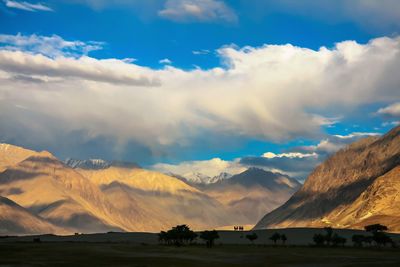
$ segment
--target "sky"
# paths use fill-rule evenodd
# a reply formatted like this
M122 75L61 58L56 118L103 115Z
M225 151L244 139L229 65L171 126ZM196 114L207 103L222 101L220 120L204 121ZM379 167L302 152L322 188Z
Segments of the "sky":
M1 0L0 5L0 141L38 150L48 150L61 159L71 158L133 161L147 168L184 175L196 172L211 176L224 172L235 174L253 166L284 173L303 180L312 169L335 151L360 138L381 135L400 123L400 0L178 0L53 0L33 1Z

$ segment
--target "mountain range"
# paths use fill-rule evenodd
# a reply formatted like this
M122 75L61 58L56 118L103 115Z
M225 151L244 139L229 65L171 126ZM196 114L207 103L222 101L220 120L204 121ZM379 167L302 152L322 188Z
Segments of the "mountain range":
M238 224L252 224L262 215L286 201L300 185L293 179L261 170L251 169L239 175L210 184L196 187L175 177L141 168L138 165L100 160L69 160L62 162L47 151L38 152L7 144L0 144L0 234L26 234L49 233L65 234L77 232L87 233L113 231L131 231L158 232L179 224L188 224L195 229L206 229ZM252 177L258 171L258 178ZM225 192L226 196L222 196L220 192ZM286 179L292 181L285 184ZM266 199L272 202L266 204ZM275 197L279 194L280 198Z
M389 227L389 231L400 232L400 125L381 137L371 137L359 140L334 154L311 173L300 190L293 195L286 203L263 217L256 225L254 229L296 227L323 227L328 226L340 228L352 228L359 229L369 224L381 223Z
M176 174L172 173L168 173L168 175L173 176L182 180L185 182L194 186L199 186L203 185L212 184L220 181L223 180L231 178L233 175L230 174L226 172L222 172L218 175L214 176L209 176L199 172L190 172L192 173L187 173L183 175Z
M116 161L108 161L101 159L95 159L81 160L69 158L64 161L64 163L72 168L76 169L106 169L112 166L114 167L135 168L141 168L138 164L130 162Z
M187 224L196 230L226 227L232 225L245 225L257 223L254 229L297 227L320 227L351 228L360 229L369 224L379 223L388 226L390 231L400 232L400 125L381 137L374 136L362 139L340 150L314 169L303 185L286 175L270 172L256 168L250 168L238 175L221 174L218 179L190 182L185 178L143 169L136 164L99 160L69 160L62 162L47 151L38 152L9 144L0 144L0 235L47 233L66 234L77 232L90 233L112 231L127 231L158 232L179 224Z

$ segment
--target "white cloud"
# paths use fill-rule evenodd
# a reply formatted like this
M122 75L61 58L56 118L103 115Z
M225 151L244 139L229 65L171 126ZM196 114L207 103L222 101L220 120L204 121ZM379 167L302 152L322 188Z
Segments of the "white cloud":
M319 144L315 147L315 151L319 154L330 154L336 152L349 144L354 142L358 140L359 139L369 137L377 137L381 135L380 133L370 132L354 132L347 135L332 135L325 139L321 140Z
M261 157L245 157L239 160L239 164L249 167L253 166L257 167L261 167L267 170L280 172L291 176L301 180L306 178L308 175L316 166L324 161L326 157L334 153L348 145L364 137L376 136L379 134L373 133L360 133L356 132L345 136L339 135L328 135L317 144L308 146L296 147L292 148L288 151L281 153L266 152Z
M399 102L392 104L384 108L379 109L377 113L380 115L383 115L393 117L400 117L400 102Z
M333 135L336 137L342 139L354 139L354 137L360 137L375 136L379 136L380 134L381 133L371 132L354 132L347 135Z
M312 157L316 157L319 155L314 152L313 153L309 153L293 152L276 154L272 152L267 152L263 154L262 157L271 159L274 158L299 158Z
M400 38L377 38L364 45L349 41L339 43L332 49L323 48L314 50L289 45L267 45L260 47L246 47L242 48L224 47L217 51L224 64L224 68L185 70L169 66L160 70L143 67L129 61L114 59L97 59L86 56L72 56L63 51L63 44L58 51L48 52L49 56L43 55L41 47L30 50L25 45L23 50L0 48L0 111L1 139L14 140L16 133L20 138L44 144L58 141L59 129L66 133L85 133L88 140L103 137L114 140L121 150L127 142L134 142L151 150L155 155L168 156L171 151L184 150L199 144L221 150L227 140L236 138L281 141L304 137L309 138L319 137L320 127L327 122L320 118L345 116L347 111L356 112L357 107L377 102L390 103L400 98L400 76L393 73L400 68ZM29 108L29 113L16 109L15 104Z
M238 164L238 161L226 161L219 158L212 158L214 159L199 161L185 161L178 164L171 164L159 163L152 166L152 169L165 173L171 173L180 175L184 177L191 177L195 173L197 173L212 177L216 176L223 172L226 172L233 175L240 173L246 170L247 168Z
M191 52L195 55L206 55L210 53L210 50L204 49L200 49L202 50L195 50Z
M106 82L116 85L121 84L139 86L159 86L157 78L150 78L154 75L150 71L133 64L128 64L121 60L112 59L98 60L88 57L83 56L78 59L72 58L68 58L61 56L54 59L39 54L33 55L18 51L14 51L0 50L0 70L10 73L17 74L22 74L26 76L37 76L50 77L64 79L72 78L84 81Z
M39 36L35 34L29 35L24 35L20 34L14 35L0 34L0 47L2 50L21 51L27 51L34 54L42 54L49 57L64 56L69 56L78 57L82 55L87 55L89 52L102 49L105 43L101 42L97 42L93 41L88 42L76 41L67 41L60 37L56 35L48 36Z
M163 9L158 12L159 16L171 20L180 22L197 21L218 21L218 20L232 23L237 21L237 17L234 11L226 5L223 1L217 0L167 0Z
M340 143L332 141L328 139L327 139L320 141L320 142L316 147L316 151L317 149L320 153L321 152L329 154L333 153L339 150L345 146L347 145L344 143Z
M392 121L388 122L384 122L382 123L382 127L393 126L395 126L400 125L400 121Z
M23 10L32 12L41 11L54 11L51 8L41 3L37 3L35 4L24 1L20 1L4 0L5 5L9 8L11 8Z
M166 58L162 59L158 62L161 64L168 64L166 65L172 64L172 61L170 59Z
M111 59L99 60L86 56L91 51L102 49L104 43L98 42L67 41L56 35L50 36L39 36L34 34L29 36L19 34L15 35L8 35L0 34L0 70L13 73L15 78L26 81L30 80L43 81L50 77L57 78L70 78L117 84L136 85L151 86L158 85L158 80L154 78L147 78L153 75L145 68L141 68L136 65L132 64L135 60L130 58L121 60ZM41 79L36 76L42 76L46 79Z

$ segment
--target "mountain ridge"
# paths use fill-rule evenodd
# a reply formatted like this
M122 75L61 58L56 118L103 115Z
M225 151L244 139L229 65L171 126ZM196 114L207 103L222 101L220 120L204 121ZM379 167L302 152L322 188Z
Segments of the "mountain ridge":
M340 150L318 166L309 176L300 190L293 195L285 204L264 216L255 227L255 229L287 227L321 227L328 226L344 228L362 228L362 221L369 217L382 215L379 211L375 211L366 217L361 216L356 212L366 201L377 202L380 196L370 195L370 199L366 199L357 205L357 200L375 187L375 191L389 185L377 184L385 175L393 171L392 180L398 179L399 175L398 167L400 163L400 127L396 127L383 136L362 139ZM400 194L400 188L391 186L392 194ZM391 226L393 231L400 231L400 224ZM389 201L382 206L391 207L392 203ZM398 216L400 210L396 210L392 217ZM353 213L345 215L346 211L353 209ZM371 219L370 222L380 223Z
M132 162L118 161L109 161L101 159L92 159L82 160L76 159L68 158L62 162L65 162L63 163L74 169L76 168L87 169L95 169L93 170L100 169L106 169L111 167L132 168L139 168L141 167L137 164Z

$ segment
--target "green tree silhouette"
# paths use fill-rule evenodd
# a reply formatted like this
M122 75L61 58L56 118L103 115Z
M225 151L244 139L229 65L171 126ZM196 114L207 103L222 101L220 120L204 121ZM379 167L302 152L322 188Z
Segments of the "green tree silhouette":
M352 241L354 244L354 246L358 247L362 247L364 242L366 242L366 237L363 235L356 234L352 236Z
M287 240L287 238L285 234L281 234L280 240L281 239L283 245L285 245Z
M177 246L180 246L186 243L192 242L197 236L197 234L192 231L187 225L177 225L171 229L166 232L162 231L158 234L159 240L160 242L168 244L173 244Z
M201 232L200 237L202 239L206 241L206 245L209 249L210 248L214 245L214 240L219 238L219 235L217 231L215 230L211 231L205 231Z
M167 243L168 241L168 237L167 232L163 231L161 231L158 235L159 242L162 243Z
M326 233L325 237L324 235L325 239L325 240L328 246L331 244L332 240L333 232L333 228L331 227L325 227L324 229Z
M254 242L258 237L256 233L251 233L253 234L247 234L246 237L253 245L254 243Z
M331 238L331 241L333 246L337 246L339 245L344 246L347 241L347 239L338 235L336 232Z
M370 247L373 241L373 237L371 236L366 236L364 242L368 244Z
M374 233L377 232L381 232L386 231L388 230L387 226L379 224L371 224L373 225L368 225L364 227L365 231Z
M325 241L325 236L322 234L314 234L313 239L314 243L318 246L320 246L324 245Z
M380 245L386 246L386 244L391 243L393 243L393 240L387 235L383 232L374 232L372 238L376 244L378 246L382 246Z
M277 242L281 237L281 235L279 233L275 232L269 239L273 241L274 243L275 246Z

